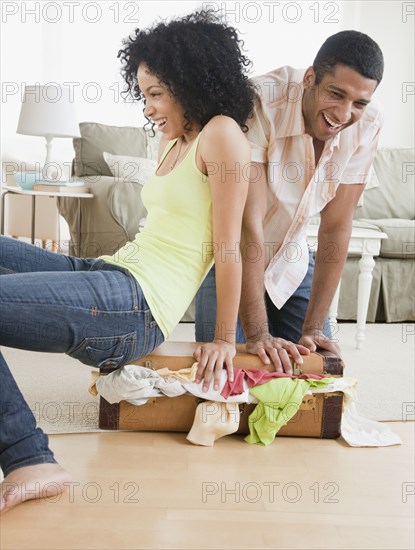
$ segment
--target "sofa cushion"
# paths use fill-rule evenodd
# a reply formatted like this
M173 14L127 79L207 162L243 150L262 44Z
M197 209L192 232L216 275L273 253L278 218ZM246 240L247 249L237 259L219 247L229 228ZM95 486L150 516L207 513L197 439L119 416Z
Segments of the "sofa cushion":
M140 226L144 225L147 212L141 200L141 193L143 186L137 182L125 180L113 185L109 191L108 196L108 206L112 217L117 223L121 227L125 230L129 241L134 240L135 236L139 230Z
M406 259L415 258L415 220L397 219L380 219L378 220L370 220L370 222L377 225L379 229L388 235L388 239L382 239L381 245L380 256L386 258L391 258Z
M359 219L363 218L372 220L389 218L414 219L415 190L414 179L414 148L380 148L376 155L373 166L374 172L373 176L377 182L373 182L373 188L364 191L364 199L363 206L357 208L354 217Z
M73 172L76 177L99 175L102 176L112 176L111 170L103 158L104 151L117 155L127 155L139 157L147 157L147 133L143 128L110 126L98 123L82 122L80 125L81 138L75 138L73 141L75 152L75 156L73 168Z
M77 240L78 234L78 223L81 221L81 246L80 257L97 257L104 254L113 254L126 243L129 237L126 230L114 216L109 207L109 199L112 195L114 188L125 185L121 183L115 183L114 177L96 176L96 181L92 181L91 177L85 179L93 194L93 198L86 200L81 200L80 204L81 212L81 220L79 218L78 202L77 198L65 197L60 198L58 206L61 214L67 222L71 231L70 254L78 254ZM130 184L138 187L138 204L142 186L138 184ZM136 200L136 194L134 197L129 196L130 203ZM137 219L140 213L137 214Z
M373 220L366 220L354 219L352 223L352 228L355 229L369 229L381 232L380 228L376 224Z
M155 172L157 167L157 163L155 160L148 158L127 156L123 155L113 155L104 151L103 154L105 160L117 181L132 181L144 185Z

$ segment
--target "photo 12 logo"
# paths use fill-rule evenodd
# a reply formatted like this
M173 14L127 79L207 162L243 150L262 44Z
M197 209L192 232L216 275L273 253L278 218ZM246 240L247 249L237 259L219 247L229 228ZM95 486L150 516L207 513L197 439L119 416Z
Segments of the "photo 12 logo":
M120 103L134 103L134 98L128 95L122 93L124 89L124 85L119 82L114 82L104 88L100 83L92 81L82 83L74 81L67 81L62 83L54 82L48 82L42 85L38 82L33 84L29 93L33 95L34 102L38 104L41 100L47 103L58 103L62 98L63 93L67 94L69 103L74 103L81 99L87 103L99 103L105 94L108 94L113 104ZM27 99L26 86L26 82L3 81L1 89L1 103L6 103L18 94L23 103Z
M212 499L222 503L233 502L237 504L244 502L253 504L259 502L275 503L281 500L293 504L305 499L310 500L311 495L313 503L318 503L335 504L339 502L337 495L339 491L339 485L334 482L328 482L323 484L316 482L305 488L298 483L293 481L285 483L273 481L259 482L249 482L245 483L237 482L202 482L202 503L212 502Z
M257 23L261 21L266 21L270 23L274 23L283 21L287 23L296 23L305 19L315 23L339 23L338 15L340 11L340 6L338 2L301 2L287 1L283 2L275 1L253 2L203 2L203 9L212 9L216 11L220 11L222 17L229 22L236 23L244 22L249 23Z
M74 23L81 21L91 24L95 24L105 19L117 23L136 24L140 22L139 18L140 2L122 1L109 2L105 1L97 2L80 2L74 1L52 2L28 2L4 1L1 4L2 23L6 23L17 19L20 23L39 23L43 22L52 24L62 22Z
M39 502L42 500L53 503L58 502L62 500L71 503L83 501L88 504L94 504L103 500L115 503L131 504L135 504L140 502L138 495L140 487L136 482L131 481L123 483L115 482L112 485L106 486L96 482L90 482L82 484L79 482L65 482L61 485L55 482L49 482L42 485L38 482L27 484L26 483L20 484L12 482L4 482L3 489L11 495L16 495L20 494L22 501L30 499Z

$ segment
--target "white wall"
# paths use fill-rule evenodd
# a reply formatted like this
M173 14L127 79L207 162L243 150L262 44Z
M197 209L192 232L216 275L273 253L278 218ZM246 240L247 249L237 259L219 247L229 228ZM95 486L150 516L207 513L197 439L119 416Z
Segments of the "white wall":
M62 2L45 1L30 2L2 1L2 116L1 127L3 158L10 155L33 162L43 160L45 155L43 139L15 134L24 84L56 82L62 85L72 83L79 121L93 121L117 125L142 125L141 105L124 103L119 94L122 85L117 54L122 39L136 28L145 26L159 16L166 17L188 13L201 6L201 2L188 1L172 2L158 1L142 2L68 1ZM381 139L381 145L414 146L414 94L403 97L403 86L413 89L414 76L413 29L415 16L402 13L403 7L409 10L414 2L380 1L366 0L362 2L349 1L291 2L204 2L218 8L224 7L230 24L238 28L247 48L247 53L254 63L251 74L260 74L285 63L304 68L311 63L318 48L327 36L346 28L353 28L367 33L377 40L384 52L386 63L385 77L376 94L386 109L386 126ZM73 153L70 139L54 140L54 158L71 160Z
M415 2L366 0L362 2L349 2L359 6L356 29L368 34L381 46L385 60L385 69L384 78L376 93L377 98L385 108L385 124L380 141L381 145L409 146L414 147L415 134L414 127L415 114L414 110L415 88Z

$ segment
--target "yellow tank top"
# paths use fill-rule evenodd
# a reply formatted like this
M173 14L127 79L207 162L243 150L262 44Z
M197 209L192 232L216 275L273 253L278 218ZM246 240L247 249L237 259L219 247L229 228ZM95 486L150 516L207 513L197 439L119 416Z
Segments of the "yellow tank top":
M166 338L180 321L213 263L211 196L208 177L199 170L196 163L196 151L200 136L200 132L183 160L168 174L161 176L153 175L144 186L141 195L142 200L148 214L145 226L135 237L134 241L128 243L112 256L100 256L107 262L121 266L129 270L139 283L155 320ZM159 167L176 140L168 143L157 168Z

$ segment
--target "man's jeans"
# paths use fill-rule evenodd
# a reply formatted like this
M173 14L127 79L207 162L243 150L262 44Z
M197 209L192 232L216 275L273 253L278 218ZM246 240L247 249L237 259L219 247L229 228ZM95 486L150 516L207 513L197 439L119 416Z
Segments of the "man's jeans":
M52 253L17 240L0 236L0 300L1 313L0 326L0 345L40 352L65 353L88 365L104 369L118 368L149 353L163 341L163 335L152 315L139 285L128 271L95 258L83 259ZM53 454L48 447L48 437L36 425L35 419L16 384L2 356L0 356L0 465L5 475L20 467L47 462L55 462Z
M314 261L310 251L308 271L299 287L279 311L266 292L265 298L269 329L272 336L282 338L297 343L302 336L302 327L308 306L314 269ZM213 266L200 288L196 297L196 342L210 342L214 338L216 318L216 298L215 271ZM240 320L238 318L237 335L237 342L241 343L245 342L244 336ZM331 331L327 317L323 329L325 335L331 338Z

